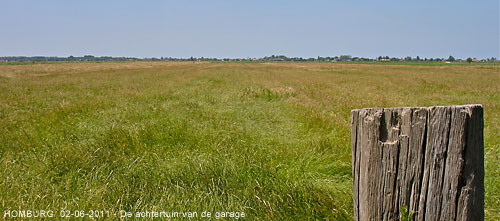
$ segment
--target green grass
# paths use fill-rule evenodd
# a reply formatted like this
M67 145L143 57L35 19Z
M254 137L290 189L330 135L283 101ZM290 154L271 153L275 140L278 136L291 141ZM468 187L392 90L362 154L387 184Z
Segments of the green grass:
M226 211L243 212L251 219L297 220L330 218L335 220L352 219L352 184L350 146L350 109L366 107L420 106L480 103L485 107L486 202L486 218L492 220L500 218L500 104L500 66L408 66L313 63L215 63L133 62L129 63L79 63L41 64L0 67L0 211L11 209L26 209L136 211Z
M360 64L381 65L399 65L420 66L500 66L500 62L474 62L470 63L464 62L452 62L450 63L433 61L433 62L428 61L416 62L415 61L411 62L406 61L398 62L400 61L394 62L389 62L367 61L360 61L358 62L339 62L337 63L346 64Z

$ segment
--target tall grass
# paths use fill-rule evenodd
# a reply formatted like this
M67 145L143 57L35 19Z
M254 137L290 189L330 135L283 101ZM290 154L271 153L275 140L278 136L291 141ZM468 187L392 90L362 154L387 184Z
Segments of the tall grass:
M0 67L0 211L11 209L25 209L135 211L224 211L245 212L249 219L352 219L352 189L349 119L351 109L365 107L420 106L482 103L485 109L486 183L486 217L492 220L500 218L500 106L500 66L411 66L311 63L206 63L140 62L136 63L87 63L42 64Z

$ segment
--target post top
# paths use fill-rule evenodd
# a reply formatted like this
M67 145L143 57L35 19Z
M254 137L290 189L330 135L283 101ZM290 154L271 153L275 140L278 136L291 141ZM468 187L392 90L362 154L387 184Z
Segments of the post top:
M362 110L369 110L374 111L381 110L379 111L387 110L414 109L424 109L429 110L439 108L470 108L474 109L478 108L482 109L484 107L480 104L467 104L465 105L456 105L444 106L440 106L420 107L398 107L382 108L378 107L368 108L354 109L350 111L353 112L358 112Z

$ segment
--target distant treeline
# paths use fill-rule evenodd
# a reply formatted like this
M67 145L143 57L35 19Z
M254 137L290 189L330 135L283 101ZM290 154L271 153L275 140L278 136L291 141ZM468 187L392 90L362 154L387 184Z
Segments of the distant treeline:
M121 61L275 61L310 62L367 62L371 61L372 62L376 61L381 62L470 62L499 62L495 57L485 59L469 58L463 60L461 59L456 59L452 56L445 58L428 58L412 57L408 56L403 58L385 56L381 56L374 58L354 57L350 55L344 55L329 57L306 58L298 57L289 57L282 55L274 55L261 58L212 58L198 57L182 58L162 57L158 58L154 57L150 58L122 57L118 57L104 56L98 57L90 55L86 55L81 57L76 57L72 56L66 57L27 56L10 56L0 57L0 62L98 62Z

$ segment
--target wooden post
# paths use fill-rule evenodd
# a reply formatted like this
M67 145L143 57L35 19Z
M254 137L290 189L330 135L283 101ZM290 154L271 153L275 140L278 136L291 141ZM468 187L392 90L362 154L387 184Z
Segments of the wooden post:
M484 220L484 161L483 126L483 109L481 105L465 105L463 106L450 106L394 108L373 108L352 110L351 115L352 128L351 133L354 210L355 220L400 220L403 213L412 220Z

